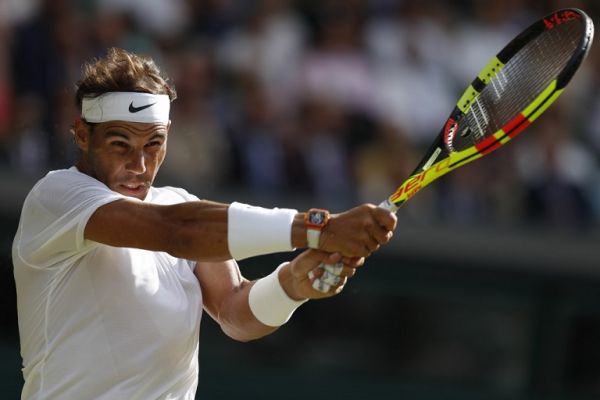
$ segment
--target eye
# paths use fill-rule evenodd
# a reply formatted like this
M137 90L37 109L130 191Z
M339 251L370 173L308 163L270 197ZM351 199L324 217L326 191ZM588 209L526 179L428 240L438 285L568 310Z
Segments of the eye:
M122 148L125 149L129 147L129 144L123 141L114 141L110 143L112 147L113 146L118 148Z
M160 148L158 147L162 146L162 141L155 140L155 141L148 142L146 145L146 147L153 148Z

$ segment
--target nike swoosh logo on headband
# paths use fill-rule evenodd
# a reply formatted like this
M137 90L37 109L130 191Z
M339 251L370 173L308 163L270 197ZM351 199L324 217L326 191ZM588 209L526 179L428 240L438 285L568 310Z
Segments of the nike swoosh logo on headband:
M132 104L134 103L132 101L129 106L129 112L132 113L136 113L143 110L148 108L156 104L156 103L157 102L146 105L138 107L136 107Z

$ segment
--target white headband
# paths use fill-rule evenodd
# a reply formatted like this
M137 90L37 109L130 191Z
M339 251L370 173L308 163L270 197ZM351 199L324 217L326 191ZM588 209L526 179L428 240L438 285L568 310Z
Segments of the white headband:
M82 101L82 108L81 117L86 121L92 123L97 123L117 120L133 122L150 123L160 123L167 124L169 120L170 102L169 96L135 92L110 92L94 97L84 97Z

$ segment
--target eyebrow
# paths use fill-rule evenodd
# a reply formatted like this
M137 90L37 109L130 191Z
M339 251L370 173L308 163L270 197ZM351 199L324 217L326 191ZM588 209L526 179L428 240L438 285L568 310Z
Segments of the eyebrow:
M119 137L128 140L130 140L130 136L121 132L109 130L110 131L105 132L105 138L108 139L115 137ZM154 134L147 140L150 141L157 139L165 139L167 135L164 133L158 132Z
M108 131L106 132L105 133L105 137L106 139L114 137L118 137L129 140L130 138L129 136L123 133L115 131Z
M149 140L161 139L165 139L167 136L167 134L165 133L156 133L152 136L151 136Z

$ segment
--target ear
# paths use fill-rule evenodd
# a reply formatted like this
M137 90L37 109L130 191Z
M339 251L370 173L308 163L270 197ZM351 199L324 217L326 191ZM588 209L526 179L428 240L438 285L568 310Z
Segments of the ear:
M74 122L73 131L74 141L81 151L87 152L89 147L90 137L90 127L79 117L77 117Z

